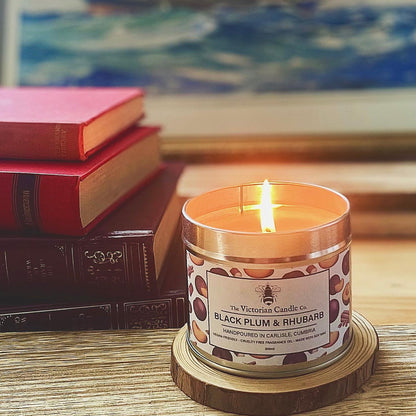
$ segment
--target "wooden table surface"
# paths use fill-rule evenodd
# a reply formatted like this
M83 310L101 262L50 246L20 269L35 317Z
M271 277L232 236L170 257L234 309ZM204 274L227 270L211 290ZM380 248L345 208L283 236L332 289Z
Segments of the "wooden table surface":
M43 333L0 333L0 415L43 415L77 416L110 415L200 415L211 416L225 414L195 403L181 392L172 381L169 372L171 343L177 331L173 329L154 331L132 330L83 332ZM352 251L354 309L360 312L376 326L380 339L380 349L378 366L375 374L361 391L334 405L306 414L327 416L334 415L416 415L416 281L412 260L416 253L416 239L408 240L386 239L382 240L354 240Z
M177 329L152 331L134 330L78 332L8 333L0 334L0 415L58 415L63 416L128 415L221 415L225 413L202 406L185 396L172 381L169 373L170 357L170 347ZM352 251L353 308L362 314L375 326L380 338L380 354L375 374L361 390L338 403L306 414L329 416L416 415L416 279L413 261L416 255L416 238L385 238L353 239Z

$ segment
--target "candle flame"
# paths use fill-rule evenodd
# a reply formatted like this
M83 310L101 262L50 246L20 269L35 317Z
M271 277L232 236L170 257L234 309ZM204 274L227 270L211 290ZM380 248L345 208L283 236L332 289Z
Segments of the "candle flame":
M274 232L276 231L273 214L273 209L271 195L271 188L270 184L267 179L263 183L262 187L261 198L260 210L261 224L262 232Z

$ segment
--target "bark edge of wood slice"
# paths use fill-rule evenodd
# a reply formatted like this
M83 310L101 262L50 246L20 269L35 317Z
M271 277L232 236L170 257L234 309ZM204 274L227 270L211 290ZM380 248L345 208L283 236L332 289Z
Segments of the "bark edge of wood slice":
M196 358L189 348L186 341L186 326L180 329L173 342L171 354L171 374L174 382L185 394L195 401L204 405L227 412L257 416L269 415L274 416L281 416L313 410L339 401L358 390L371 376L374 372L379 343L377 333L373 326L360 314L353 312L352 323L353 333L352 344L344 355L331 365L314 372L293 377L268 379L236 376L210 367Z

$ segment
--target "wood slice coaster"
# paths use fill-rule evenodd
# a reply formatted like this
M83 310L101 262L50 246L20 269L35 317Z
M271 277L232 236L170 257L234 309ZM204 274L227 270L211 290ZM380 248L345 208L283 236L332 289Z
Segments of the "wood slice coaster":
M376 355L378 348L378 336L371 324L362 316L354 312L352 322L353 334L352 343L348 350L338 361L327 367L311 373L291 377L270 379L242 377L223 372L213 368L198 360L191 352L186 341L186 326L179 331L172 345L171 372L174 381L183 392L197 402L223 411L249 415L274 415L279 416L308 411L334 403L357 391L361 385L367 381L374 372Z

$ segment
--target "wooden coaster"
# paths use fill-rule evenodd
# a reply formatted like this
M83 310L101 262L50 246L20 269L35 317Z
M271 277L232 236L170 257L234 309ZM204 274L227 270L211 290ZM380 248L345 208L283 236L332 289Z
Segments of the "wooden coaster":
M172 345L171 372L174 381L183 392L197 402L223 411L249 415L266 415L279 416L308 411L334 403L357 391L360 386L367 381L374 372L376 355L378 348L378 336L371 324L362 316L354 312L352 321L353 333L352 344L348 350L338 361L327 367L311 373L292 377L271 379L249 378L229 374L210 367L197 359L190 350L186 341L186 326L179 331Z

